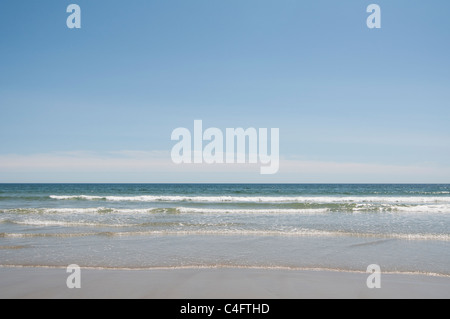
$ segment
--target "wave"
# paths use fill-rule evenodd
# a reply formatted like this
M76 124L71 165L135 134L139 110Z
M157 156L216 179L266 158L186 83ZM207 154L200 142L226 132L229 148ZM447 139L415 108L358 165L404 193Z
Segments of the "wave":
M385 234L363 233L357 233L333 231L326 231L310 229L301 229L303 230L281 231L274 230L272 231L246 230L210 230L188 231L152 231L132 232L128 233L124 232L120 232L114 233L114 236L141 235L211 235L218 236L216 235L248 236L270 236L293 237L348 237L369 238L373 238L396 239L426 241L426 240L443 241L450 241L450 235L444 234Z
M332 212L342 212L361 213L372 212L389 213L422 214L450 214L450 205L410 205L402 204L398 205L392 204L380 204L367 203L363 204L340 204L332 204L327 207L313 208L269 208L265 209L257 208L209 208L187 207L145 208L134 209L98 207L96 208L18 208L14 209L0 210L0 214L11 215L95 215L125 215L127 216L153 214L203 214L222 215L226 214L247 215L307 215L324 214ZM0 217L0 224L9 221Z
M361 270L349 268L314 267L292 266L256 265L253 266L240 264L231 265L229 264L206 264L204 265L164 266L131 267L123 266L80 266L83 270L102 271L106 270L123 271L158 271L165 270L169 271L186 270L230 269L245 270L255 270L262 271L266 270L271 271L275 270L288 271L323 272L333 272L355 274L367 274L367 270ZM383 274L388 275L419 276L450 278L450 274L425 271L391 271L383 270ZM0 264L0 268L23 269L67 269L67 265L23 264Z
M53 220L45 220L28 219L19 221L13 220L7 220L7 222L11 224L31 226L40 226L49 227L53 226L68 227L92 227L109 228L107 227L116 228L128 228L133 227L137 228L142 227L198 227L232 227L238 225L235 223L201 223L179 222L160 222L156 221L154 222L132 223L124 223L120 221L114 220L110 223L97 221L75 221Z
M391 209L392 211L410 213L423 213L427 214L432 213L450 213L450 205L419 205L415 206L393 206Z
M204 202L219 203L223 202L234 203L320 203L324 204L341 203L408 203L412 204L429 203L450 203L450 196L435 196L431 197L425 196L405 196L401 197L379 196L177 196L156 196L152 195L138 196L98 196L76 195L61 196L59 195L49 195L50 198L56 200L75 200L98 201L109 201L118 202L122 201L143 202Z
M123 214L127 215L142 214L172 213L187 214L191 213L198 214L250 214L261 215L284 214L318 214L330 212L328 208L308 209L232 209L195 208L189 207L165 208L128 209L119 209L99 207L100 208L28 208L4 210L0 212L8 214L14 214L25 215L29 214L48 215L56 214L67 215L82 214L86 215L93 214ZM0 223L5 220L0 219Z
M93 233L95 232L89 233L6 233L2 232L4 233L0 233L0 238L13 238L11 239L18 238L56 238L54 237L61 238L84 237L100 235L98 234L100 233Z
M421 213L428 214L445 214L450 213L450 205L444 205L440 204L434 205L422 205L418 204L414 205L400 204L402 205L390 204L357 204L353 207L347 207L352 211L356 213L359 212L365 212L369 211L395 213L412 213L417 214Z
M358 233L334 231L326 231L310 229L300 229L298 230L287 231L275 230L271 231L253 230L187 230L183 231L179 230L160 230L140 231L118 232L99 232L77 233L0 233L0 238L22 238L45 237L59 237L63 238L95 236L120 237L129 236L218 236L246 236L269 237L279 236L282 237L349 237L364 238L387 239L396 239L412 241L441 241L446 242L450 241L450 234L414 234L396 233L386 234L364 233Z
M213 214L248 214L263 215L286 214L321 214L330 212L328 208L318 209L219 209L201 208L180 207L176 208L177 212L184 213L190 213Z
M18 225L35 226L42 226L49 227L53 226L70 227L134 227L142 225L140 224L123 224L119 223L115 224L104 223L86 222L59 221L51 220L33 220L27 219L29 220L17 221L8 221L9 223Z
M111 208L100 207L96 208L21 208L4 210L0 210L0 213L7 214L20 214L24 215L31 214L40 214L38 215L53 214L70 215L77 214L117 214L121 213L126 214L139 214L165 212L169 212L175 210L168 208L157 208L135 209L119 209Z

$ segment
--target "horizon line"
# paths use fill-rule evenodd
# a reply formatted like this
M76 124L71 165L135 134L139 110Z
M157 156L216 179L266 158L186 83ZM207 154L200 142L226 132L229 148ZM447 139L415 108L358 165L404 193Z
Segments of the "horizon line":
M401 182L373 182L375 183L367 182L310 182L306 183L286 182L0 182L0 185L20 185L27 184L42 185L57 184L61 185L68 184L78 184L80 185L85 184L100 185L104 184L115 185L175 185L223 185L231 185L235 184L242 185L450 185L450 183L418 182L409 183Z

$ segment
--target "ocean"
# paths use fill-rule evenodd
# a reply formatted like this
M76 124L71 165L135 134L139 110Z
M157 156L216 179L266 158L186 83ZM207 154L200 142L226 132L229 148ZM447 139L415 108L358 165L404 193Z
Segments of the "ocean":
M450 277L450 185L312 184L0 184L0 266L16 266L65 267L71 264L92 268L133 269L212 267L309 269L365 272L368 265L378 264L385 273L417 273Z

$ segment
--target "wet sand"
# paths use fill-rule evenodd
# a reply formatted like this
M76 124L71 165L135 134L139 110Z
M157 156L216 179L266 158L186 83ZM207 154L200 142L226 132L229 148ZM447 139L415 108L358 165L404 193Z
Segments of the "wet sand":
M269 299L336 298L450 298L450 278L420 275L386 274L381 277L381 289L368 289L366 283L368 274L347 272L271 269L176 269L134 270L105 270L81 269L81 289L68 289L66 283L69 274L62 268L30 268L0 267L0 298L41 298L45 299L98 298L200 299Z

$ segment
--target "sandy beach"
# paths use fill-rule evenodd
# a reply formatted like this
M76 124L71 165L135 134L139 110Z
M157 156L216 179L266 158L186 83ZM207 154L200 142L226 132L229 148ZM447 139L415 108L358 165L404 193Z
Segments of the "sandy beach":
M359 273L324 271L293 270L239 269L230 268L220 269L167 269L145 270L102 270L88 269L82 270L81 289L68 289L66 285L67 274L64 268L29 268L1 267L0 272L0 298L44 298L48 299L97 298L181 299L267 299L342 298L373 299L386 298L450 298L450 278L418 275L388 274L382 276L382 289L368 289L366 285L367 274Z

